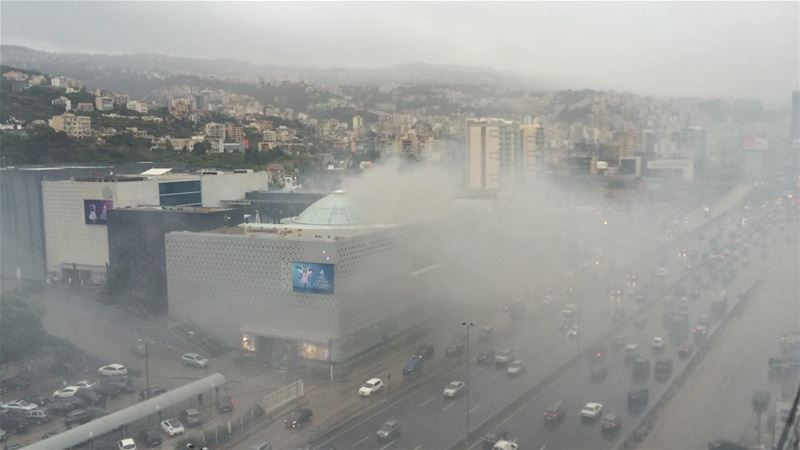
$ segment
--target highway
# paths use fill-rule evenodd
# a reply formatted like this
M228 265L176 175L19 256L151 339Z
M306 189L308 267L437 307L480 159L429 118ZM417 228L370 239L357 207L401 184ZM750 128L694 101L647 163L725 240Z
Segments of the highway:
M586 280L579 286L580 310L582 336L581 340L572 339L559 332L560 305L548 311L532 326L523 326L504 341L492 343L495 350L509 348L528 364L528 371L519 377L509 377L501 370L470 362L470 398L469 413L472 427L489 419L571 359L578 353L580 342L594 342L613 327L607 313L609 308L609 292L604 284ZM455 379L465 380L465 370L462 366L392 402L352 426L337 431L324 443L340 449L448 449L464 434L467 411L465 397L453 400L443 398L441 392L446 383ZM549 436L563 436L551 444L557 448L586 448L595 446L599 431L594 427L573 427L569 425L585 401L606 401L611 408L623 414L625 397L630 383L630 373L623 370L621 355L609 355L609 374L602 386L589 383L587 367L581 364L561 378L552 389L545 392L531 407L530 413L514 415L522 421L511 420L506 428L523 441L531 432L545 439L539 446L525 444L524 448L538 448L548 444ZM645 273L653 270L663 262L667 270L664 284L670 286L688 274L683 269L686 260L673 256L662 262L661 252L651 251L631 268L617 272L609 284L624 284L625 275L631 272ZM570 419L563 424L563 432L546 434L537 429L541 424L541 411L555 400L564 400ZM654 305L648 312L647 326L639 331L629 327L622 331L627 341L639 343L647 353L651 338L660 332L661 309ZM376 439L375 431L390 418L400 419L403 433L396 439L380 442ZM692 235L684 235L683 241L673 241L665 245L667 254L676 254L679 244L691 250L704 251L705 242ZM694 317L700 316L700 302L690 306ZM629 314L633 312L633 302L623 303ZM661 386L650 386L651 395L656 395ZM728 222L722 220L717 226L728 227ZM671 343L666 353L675 352ZM654 291L652 287L649 291L652 299ZM622 403L614 403L617 396ZM678 363L674 370L681 370ZM600 447L612 446L608 443Z
M716 350L705 359L678 395L671 401L647 440L643 442L641 448L704 448L706 443L714 439L726 439L753 448L757 442L757 417L750 406L754 390L767 390L771 392L773 406L778 395L782 394L791 398L799 378L790 376L769 377L766 363L767 357L779 354L778 336L785 331L800 331L800 288L798 284L800 269L796 239L798 226L795 217L791 224L770 243L774 258L769 260L763 287L742 315L735 317L718 342ZM767 426L767 413L762 419L762 442L768 444L772 439L771 430ZM791 237L791 243L786 242L785 237Z

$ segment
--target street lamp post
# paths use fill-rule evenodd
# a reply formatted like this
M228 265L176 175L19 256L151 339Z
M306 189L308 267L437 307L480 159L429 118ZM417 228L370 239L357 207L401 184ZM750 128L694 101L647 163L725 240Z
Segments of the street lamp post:
M475 326L474 322L461 321L461 325L465 327L466 331L466 380L465 395L466 399L465 404L465 436L464 436L466 448L469 448L470 414L470 390L471 388L469 371L470 359L470 355L469 344L470 346L469 334L470 328Z
M137 340L144 345L145 368L146 382L146 387L149 391L150 384L149 386L149 346L151 343L149 340L139 339Z

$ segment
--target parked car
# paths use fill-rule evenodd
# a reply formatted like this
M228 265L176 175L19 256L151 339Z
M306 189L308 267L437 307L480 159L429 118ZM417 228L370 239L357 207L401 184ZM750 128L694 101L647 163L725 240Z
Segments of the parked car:
M588 402L584 407L579 414L581 418L592 419L598 418L603 409L603 405L599 403L593 402Z
M232 411L234 407L233 399L229 396L222 396L217 400L216 404L216 408L219 413L228 413Z
M64 423L67 428L72 428L73 426L88 423L96 417L96 413L92 410L88 409L78 409L68 413L64 419Z
M299 428L305 423L312 420L313 416L313 411L309 408L299 408L294 410L293 410L285 420L284 423L286 428L290 428L295 429Z
M76 386L67 386L54 392L52 395L53 398L68 398L72 397L77 393L80 388Z
M29 379L21 376L12 376L14 377L4 378L0 381L0 394L4 394L8 392L22 390L26 389L30 387L31 383Z
M560 401L545 410L543 414L543 418L546 423L550 424L554 424L559 422L563 420L565 416L565 410L563 406L563 402Z
M49 404L52 398L48 396L37 394L32 394L25 396L22 400L37 404L40 408L45 407Z
M128 370L125 365L115 363L104 366L100 367L97 371L99 375L108 376L128 375Z
M7 432L1 429L0 430L0 442L6 441L8 439L8 435Z
M52 417L50 413L47 409L43 409L39 408L34 410L26 411L23 415L23 417L32 422L38 424L43 424L51 421Z
M205 357L196 353L184 353L181 358L183 364L190 367L202 368L206 368L208 366L209 360Z
M460 395L464 391L466 387L466 383L462 381L451 381L443 390L443 396L447 398L454 398Z
M186 431L182 423L177 419L172 419L167 419L161 422L160 425L161 430L170 437L182 434Z
M91 389L98 384L89 380L81 380L71 384L71 386L74 386L79 388L80 389Z
M122 394L130 392L126 388L121 385L117 384L100 384L91 391L97 394L105 397L114 398Z
M143 430L137 434L136 440L140 443L149 448L154 447L161 446L162 442L161 434L156 430Z
M514 360L507 366L506 371L508 375L513 376L518 376L526 372L527 367L525 362L521 360Z
M22 433L27 432L32 422L18 414L15 414L9 411L5 412L0 414L0 429L1 429L8 433Z
M19 450L23 448L21 444L17 443L13 442L15 443L9 443L4 446L4 450Z
M88 404L92 405L105 406L106 402L106 397L103 395L93 390L85 389L81 389L74 395L84 400Z
M179 415L179 420L187 426L191 427L200 425L202 423L202 419L198 410L193 408L182 410Z
M130 438L124 438L117 442L117 449L120 450L136 450L137 448L134 439Z
M358 392L360 396L365 397L370 396L375 393L381 390L384 385L381 379L377 378L373 378L368 380L359 388Z
M139 395L140 401L146 400L162 394L166 392L166 389L156 386L151 386L140 391Z
M38 405L34 403L29 402L25 400L17 400L0 404L2 408L13 411L27 411L37 409Z
M378 439L382 440L386 440L393 439L399 436L401 430L401 426L399 421L395 419L391 419L384 423L377 431L377 435Z
M51 414L56 415L65 416L71 411L82 408L86 405L85 401L78 397L72 397L65 399L57 399L51 402L47 407L48 410Z
M97 388L101 386L110 385L116 386L122 389L126 392L132 393L136 391L136 387L135 384L130 376L117 376L100 380L95 387L94 390L97 391Z

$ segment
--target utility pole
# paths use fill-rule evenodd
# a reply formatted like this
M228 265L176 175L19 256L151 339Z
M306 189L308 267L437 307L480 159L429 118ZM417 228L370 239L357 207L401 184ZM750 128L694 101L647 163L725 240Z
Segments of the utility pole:
M465 327L466 331L466 378L465 395L466 399L465 404L465 436L464 436L466 448L469 448L470 414L470 390L471 388L469 371L470 359L470 352L469 347L470 343L469 334L470 328L476 325L472 322L462 321L461 325Z

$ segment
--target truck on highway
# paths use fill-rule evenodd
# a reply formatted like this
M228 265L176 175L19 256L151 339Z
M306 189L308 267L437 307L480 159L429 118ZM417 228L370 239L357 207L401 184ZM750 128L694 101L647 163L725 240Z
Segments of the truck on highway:
M503 439L496 442L492 450L516 450L518 449L518 445L516 442Z

